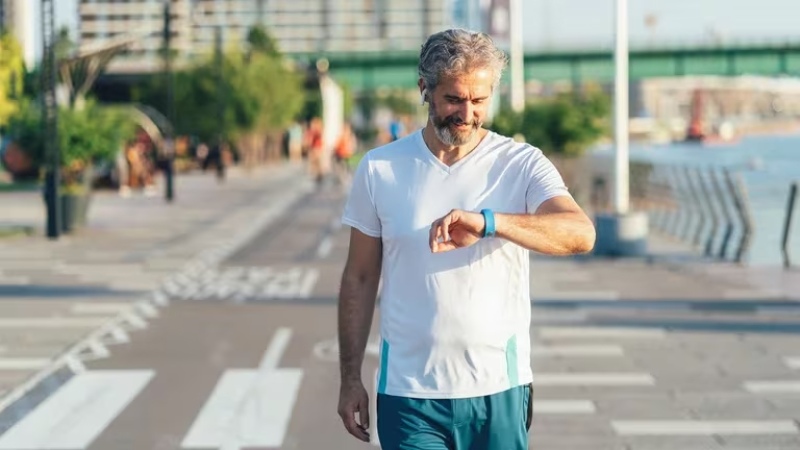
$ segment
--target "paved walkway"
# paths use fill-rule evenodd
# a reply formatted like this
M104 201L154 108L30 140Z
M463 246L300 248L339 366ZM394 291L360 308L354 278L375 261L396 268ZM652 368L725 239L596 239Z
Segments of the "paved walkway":
M176 178L174 203L168 204L160 197L136 196L121 199L115 192L99 191L93 196L88 227L56 241L48 241L43 234L45 219L44 209L39 192L0 193L0 209L5 224L34 227L35 235L0 238L0 398L52 364L54 360L66 354L84 351L74 346L114 320L127 319L116 332L123 333L125 327L141 328L157 312L151 307L149 294L174 276L186 271L187 264L201 265L223 257L226 250L248 236L248 229L264 226L280 208L285 208L305 189L311 188L301 166L282 165L257 169L249 174L237 169L230 170L226 181L219 184L211 174L187 174Z
M112 195L98 197L91 230L53 244L37 238L0 240L0 268L8 294L0 306L0 383L8 392L80 340L87 346L63 361L77 376L49 393L59 400L36 409L35 391L29 412L16 408L14 417L0 413L0 450L35 439L27 431L48 427L48 446L115 450L122 443L137 443L135 448L219 448L219 438L254 440L270 448L370 448L347 438L336 415L335 297L347 246L347 229L334 226L343 199L331 194L302 195L312 188L297 168L263 170L251 179L237 174L221 187L210 177L188 177L178 184L179 203L167 206L158 198L119 199ZM711 265L654 236L652 258L624 260L532 257L533 357L536 396L532 448L538 450L797 450L800 446L800 306L789 274L785 286L761 281L758 272L729 265ZM52 412L63 412L68 404L89 433L79 436L63 431L73 418L69 413L54 423ZM240 402L254 385L252 398L265 408L241 408L231 417L229 405L213 394ZM112 383L120 383L112 406L82 402L92 391L99 399ZM371 376L377 367L375 326L364 371ZM241 435L228 435L228 422L242 425ZM120 219L133 210L133 219Z

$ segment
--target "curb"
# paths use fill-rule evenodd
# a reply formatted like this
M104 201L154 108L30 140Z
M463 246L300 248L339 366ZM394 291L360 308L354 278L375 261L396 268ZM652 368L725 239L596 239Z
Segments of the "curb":
M246 225L230 240L213 248L204 250L188 261L177 273L167 277L160 286L137 301L132 302L130 309L117 315L57 356L46 366L35 373L0 399L0 435L38 405L37 401L27 402L26 397L35 391L40 385L47 384L47 395L59 387L73 376L86 371L85 362L107 357L111 354L107 346L130 342L129 331L147 328L149 319L158 318L160 308L168 306L171 300L167 292L172 286L190 281L205 271L219 264L254 238L301 198L313 191L313 185L305 179L276 196L274 193L264 196L252 206L266 205L266 209ZM39 401L43 401L47 397L44 395Z

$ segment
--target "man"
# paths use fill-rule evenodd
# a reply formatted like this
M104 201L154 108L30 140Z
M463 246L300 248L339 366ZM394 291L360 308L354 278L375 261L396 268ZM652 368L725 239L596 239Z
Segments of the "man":
M381 344L377 392L377 429L383 449L528 449L527 431L531 396L530 341L529 250L557 256L589 252L594 247L594 225L572 198L557 171L538 149L482 128L491 97L506 65L505 55L495 47L487 35L460 30L448 30L432 35L422 47L419 65L421 100L429 103L429 119L425 128L367 153L356 169L342 222L351 226L350 246L339 297L339 331L341 382L338 412L348 432L362 441L369 441L369 402L360 371L370 330L379 280L383 274L380 323Z

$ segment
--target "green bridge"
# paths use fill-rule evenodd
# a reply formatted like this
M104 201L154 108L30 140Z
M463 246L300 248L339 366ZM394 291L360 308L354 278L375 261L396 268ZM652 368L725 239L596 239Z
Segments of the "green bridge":
M661 49L630 49L629 70L631 79L693 75L764 75L768 76L789 75L800 76L800 41L781 44L745 45L718 47L696 47ZM320 55L290 55L297 59L311 61L324 57L328 60L330 73L336 79L356 91L378 88L413 88L417 82L417 52L380 52L376 53L343 53ZM544 82L563 81L577 82L588 81L611 82L615 73L612 50L548 52L527 53L524 58L526 80L536 80Z

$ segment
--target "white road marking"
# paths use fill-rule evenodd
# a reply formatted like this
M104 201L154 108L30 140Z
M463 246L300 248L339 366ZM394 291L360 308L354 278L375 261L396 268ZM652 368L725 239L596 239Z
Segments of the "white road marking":
M276 332L261 360L258 369L234 369L225 371L201 410L181 444L182 448L220 448L226 450L232 450L244 447L282 447L303 374L301 369L276 368L291 338L291 329L281 327Z
M0 358L0 370L34 370L39 369L45 366L50 362L49 358L16 357L15 357L10 358Z
M534 386L648 386L655 385L655 380L650 374L632 372L634 373L543 373L535 374L533 382Z
M331 236L325 236L320 243L317 249L317 256L319 259L323 259L330 255L333 245L333 241Z
M593 402L586 400L534 400L533 405L533 410L534 414L592 414L596 412L596 408Z
M79 303L75 303L71 308L71 312L74 314L116 314L133 309L134 305L133 303L118 302L119 303L96 303L83 302Z
M291 338L292 332L290 328L282 327L277 329L273 338L269 346L265 352L259 365L262 370L272 369L277 368L281 358Z
M620 299L620 294L616 291L558 291L543 290L539 291L535 291L532 296L534 304L540 301L615 301Z
M38 449L61 450L83 449L89 446L108 425L141 391L149 383L155 372L148 370L135 370L131 371L93 371L83 373L74 377L0 437L0 450L19 450Z
M16 318L4 318L0 319L0 328L12 329L25 328L92 328L101 326L109 320L108 318L74 318L52 317L20 317Z
M784 381L778 380L774 381L749 381L744 383L744 388L748 391L754 393L761 393L768 394L773 393L777 394L792 393L800 393L800 381Z
M630 436L639 435L661 436L665 435L676 436L747 435L793 435L798 434L798 426L791 420L753 421L695 421L691 420L657 421L642 420L640 421L612 421L612 426L618 435Z
M796 369L800 370L800 357L786 357L785 359L784 357L784 362L788 367L792 369Z
M534 346L531 351L532 357L537 358L566 356L575 357L594 357L623 356L624 352L622 347L615 345L571 345L549 346Z
M538 329L539 336L543 338L585 338L589 339L602 338L650 339L661 339L666 336L666 332L662 329L626 328L583 327L543 327Z

